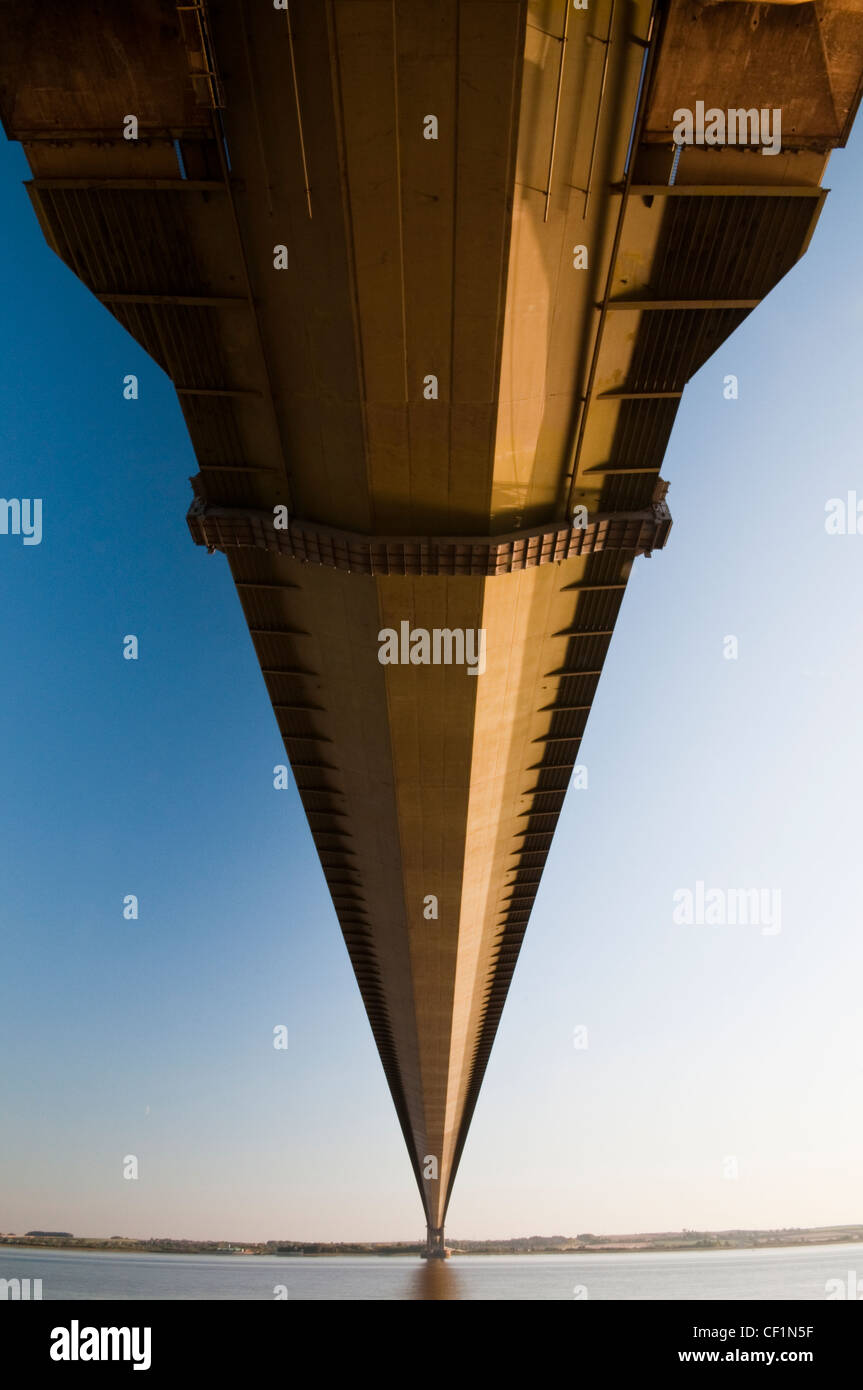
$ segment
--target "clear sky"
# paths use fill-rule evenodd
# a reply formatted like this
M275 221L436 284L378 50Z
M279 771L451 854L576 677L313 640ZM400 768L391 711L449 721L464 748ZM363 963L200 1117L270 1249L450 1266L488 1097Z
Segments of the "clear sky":
M5 366L0 377L3 496L43 498L43 543L1 535L2 932L0 955L0 1229L235 1239L417 1239L424 1231L420 1202L377 1054L297 794L272 788L283 750L226 561L193 545L184 522L196 463L171 383L45 245L21 182L28 172L19 146L0 144L0 194L7 249L0 261ZM446 1229L452 1237L822 1224L863 1221L863 1029L861 1025L863 534L827 535L824 505L863 487L861 380L863 376L863 129L832 157L825 182L832 189L808 254L687 388L663 470L675 523L668 548L636 563L581 751L590 786L569 792L457 1178ZM781 931L674 923L674 892L708 887L780 889ZM122 660L122 638L139 636L140 660ZM122 399L128 372L140 376L140 400ZM139 920L123 920L123 896L139 896ZM723 399L725 374L739 376L739 400ZM288 1026L288 1051L273 1050L275 1025ZM124 1156L138 1157L139 1180L123 1179ZM722 655L726 636L739 639L737 660Z

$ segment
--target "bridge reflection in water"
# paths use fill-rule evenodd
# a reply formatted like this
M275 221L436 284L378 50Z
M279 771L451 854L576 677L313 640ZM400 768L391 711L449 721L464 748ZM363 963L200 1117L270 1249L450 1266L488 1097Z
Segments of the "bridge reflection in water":
M444 1261L431 1259L422 1261L411 1282L409 1296L411 1300L443 1301L448 1300L459 1300L464 1297L460 1279L452 1261Z

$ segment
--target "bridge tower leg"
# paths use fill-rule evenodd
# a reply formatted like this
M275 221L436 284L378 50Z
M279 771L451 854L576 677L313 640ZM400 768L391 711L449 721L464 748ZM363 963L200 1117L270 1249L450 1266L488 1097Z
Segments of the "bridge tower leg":
M425 1255L426 1259L448 1259L448 1253L445 1247L443 1226L437 1227L427 1226L427 1241Z

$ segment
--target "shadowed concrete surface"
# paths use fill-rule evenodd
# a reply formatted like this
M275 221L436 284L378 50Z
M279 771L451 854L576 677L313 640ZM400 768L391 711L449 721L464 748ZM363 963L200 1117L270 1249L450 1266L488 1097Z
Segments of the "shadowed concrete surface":
M855 3L649 3L595 0L580 10L562 0L291 0L290 9L247 3L174 5L142 0L102 9L74 0L0 5L0 116L30 161L30 197L47 242L173 379L199 463L188 524L195 541L227 556L392 1093L426 1214L429 1256L443 1256L445 1212L510 981L634 561L666 543L671 523L659 470L685 383L805 251L826 195L820 186L830 149L845 142L860 96L863 5ZM680 111L697 106L781 113L781 152L766 155L757 144L673 143ZM382 634L390 630L400 661L381 663Z

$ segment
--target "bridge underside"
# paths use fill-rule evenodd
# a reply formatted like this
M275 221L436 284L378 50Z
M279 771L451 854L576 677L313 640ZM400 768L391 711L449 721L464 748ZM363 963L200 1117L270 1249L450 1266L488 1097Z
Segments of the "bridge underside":
M859 96L861 41L858 5L660 5L597 0L584 12L556 0L295 0L286 12L251 3L178 8L136 0L97 20L89 4L47 2L3 9L0 110L8 135L22 141L31 167L30 197L49 244L173 379L200 467L189 524L195 541L226 554L399 1116L429 1225L428 1254L444 1254L443 1220L489 1054L634 560L665 543L670 523L659 470L684 385L805 250L825 196L819 185L829 149L844 142ZM783 107L785 132L779 157L742 147L673 149L673 112L706 96L716 107ZM380 661L382 631L411 632L485 632L485 665ZM127 114L137 117L137 140L123 138Z

